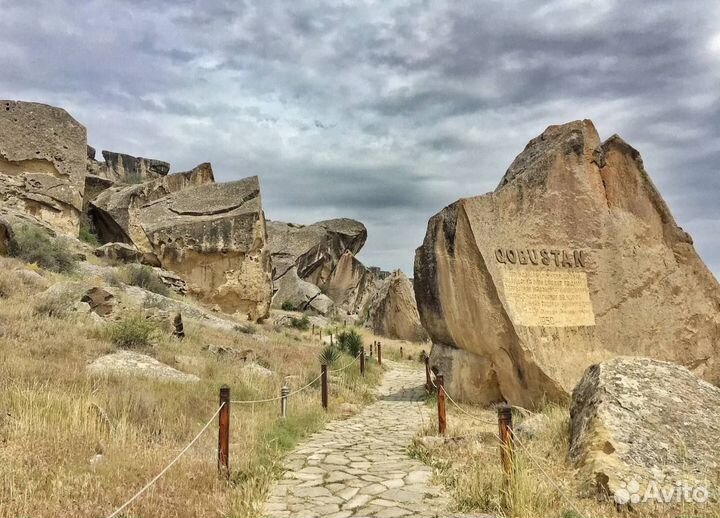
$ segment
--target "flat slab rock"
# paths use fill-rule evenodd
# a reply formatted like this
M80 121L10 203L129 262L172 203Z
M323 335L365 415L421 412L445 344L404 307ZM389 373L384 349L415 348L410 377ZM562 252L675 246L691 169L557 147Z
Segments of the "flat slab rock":
M185 382L196 382L200 380L197 376L179 371L147 355L130 351L122 351L103 356L95 360L86 368L90 374L101 375L112 375L144 377L170 381Z

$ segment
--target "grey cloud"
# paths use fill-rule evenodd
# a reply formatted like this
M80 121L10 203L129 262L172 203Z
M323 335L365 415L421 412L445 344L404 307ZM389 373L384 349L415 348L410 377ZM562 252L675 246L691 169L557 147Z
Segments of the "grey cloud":
M249 2L232 0L126 0L1 2L0 43L6 54L0 88L6 96L63 105L87 126L93 146L169 160L176 172L210 159L219 178L226 180L259 173L267 217L305 222L337 216L355 217L367 223L370 236L362 257L385 268L401 267L411 274L414 248L421 242L428 217L455 199L491 191L518 151L547 125L591 116L605 137L616 132L641 151L647 168L681 224L693 233L698 248L716 272L720 266L720 247L715 230L720 219L716 197L720 184L720 52L709 51L708 42L718 34L719 7L709 0L687 3L665 1L491 2L390 1L372 4L315 0Z

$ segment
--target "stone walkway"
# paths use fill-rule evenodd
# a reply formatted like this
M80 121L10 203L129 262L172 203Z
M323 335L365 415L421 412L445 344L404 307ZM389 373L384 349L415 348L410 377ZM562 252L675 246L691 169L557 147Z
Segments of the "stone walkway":
M378 393L379 400L354 417L330 423L324 430L312 436L286 458L285 465L287 472L274 488L265 506L264 512L267 517L320 518L344 518L354 516L385 518L409 516L427 517L448 516L449 499L442 489L431 484L432 469L407 455L406 448L417 431L429 418L430 410L419 402L423 395L424 372L388 360L390 370L386 372Z

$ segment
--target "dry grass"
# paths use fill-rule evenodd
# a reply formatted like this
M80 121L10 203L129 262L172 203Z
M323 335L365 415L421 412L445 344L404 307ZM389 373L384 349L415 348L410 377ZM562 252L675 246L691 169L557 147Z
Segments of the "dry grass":
M276 333L262 325L255 335L204 328L191 320L185 321L186 339L180 342L164 334L147 352L178 369L198 375L202 381L193 385L142 379L90 377L84 372L88 362L115 349L91 318L67 313L58 318L33 310L41 289L25 283L11 272L21 262L0 258L0 505L0 518L68 516L95 518L108 515L161 470L182 449L217 409L218 388L225 382L231 386L233 399L262 398L277 395L285 382L295 389L319 374L317 358L321 345L307 334L290 331ZM360 381L355 367L332 376L330 416L320 409L319 387L315 386L290 400L290 419L280 420L278 403L231 406L231 481L219 480L216 469L217 428L214 423L196 445L164 477L126 512L125 517L184 517L255 516L271 481L280 474L278 463L282 455L302 437L322 427L328 418L334 418L342 402L363 403L373 399L368 385L379 381L379 369L371 365L367 381ZM211 344L254 350L258 361L276 374L267 379L242 372L243 360L217 359L203 348ZM65 279L59 275L41 272L52 282ZM258 341L257 336L268 336L267 342Z
M618 516L631 516L635 518L671 518L692 517L720 518L717 504L690 506L657 505L652 507L641 507L619 513L614 504L594 498L579 496L585 493L574 470L566 461L568 448L569 416L567 408L549 406L544 412L548 418L548 425L534 439L522 439L523 446L516 447L515 477L509 491L505 488L504 475L500 461L500 447L497 438L497 412L468 405L460 405L470 416L448 403L448 439L443 446L428 449L415 442L410 452L435 467L438 481L448 487L454 498L458 511L467 513L486 512L500 517L529 518L614 518ZM425 435L435 435L437 431L437 419L425 429ZM431 398L427 404L435 404L435 398Z

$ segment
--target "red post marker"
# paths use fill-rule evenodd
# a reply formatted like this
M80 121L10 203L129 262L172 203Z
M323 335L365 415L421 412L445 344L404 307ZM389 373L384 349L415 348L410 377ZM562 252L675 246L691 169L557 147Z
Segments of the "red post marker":
M229 435L230 417L230 386L224 385L220 388L219 403L222 407L219 413L218 455L218 469L221 475L227 477L229 476Z
M444 380L443 375L436 375L436 383L438 391L437 394L438 420L438 430L440 435L445 435L447 426L446 409L445 401Z

